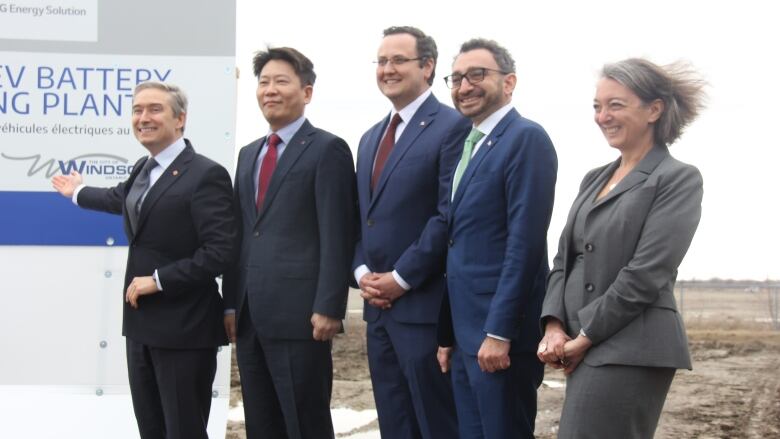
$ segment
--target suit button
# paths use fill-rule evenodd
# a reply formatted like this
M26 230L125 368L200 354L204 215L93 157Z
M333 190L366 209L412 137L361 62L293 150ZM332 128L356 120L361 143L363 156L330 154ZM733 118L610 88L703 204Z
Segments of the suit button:
M253 236L258 237L260 236L260 232L259 231L255 231L253 234Z
M589 283L588 282L585 286L586 291L589 292L593 292L595 288L593 284Z
M367 225L368 227L372 227L374 224L374 220L372 219L368 219L367 221Z
M448 241L448 246L451 247L454 245L454 241L451 239L449 240Z
M444 278L447 278L447 274L446 271L443 275Z
M594 247L591 243L587 243L585 246L585 250L588 252L593 252L594 248Z

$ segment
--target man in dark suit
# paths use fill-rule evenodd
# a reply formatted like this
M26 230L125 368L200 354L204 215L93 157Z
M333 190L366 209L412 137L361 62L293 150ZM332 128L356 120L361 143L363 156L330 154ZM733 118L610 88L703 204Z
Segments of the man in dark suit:
M447 279L455 348L440 348L440 363L448 368L448 356L452 354L452 376L461 438L533 438L536 411L536 391L542 380L543 370L534 354L540 337L538 322L548 270L546 235L552 210L557 167L557 158L551 141L541 126L520 116L510 103L516 80L514 61L508 51L493 41L475 39L463 44L453 64L453 73L446 78L456 108L473 122L473 129L464 143L463 152L453 178L452 201L449 213ZM442 340L447 345L454 340Z
M445 288L444 269L446 249L446 213L449 202L449 181L470 123L453 109L439 103L430 90L435 73L437 50L434 40L412 26L386 28L377 56L377 85L392 104L390 114L363 134L358 151L357 172L361 227L361 237L356 246L353 265L354 275L365 299L364 318L367 322L367 348L374 395L382 437L392 438L452 438L458 435L451 385L447 375L442 374L436 364L436 325Z
M321 438L334 436L329 407L332 383L331 339L341 328L341 320L345 315L350 263L354 247L355 185L351 151L343 140L323 130L313 127L304 116L304 106L310 102L316 77L310 60L293 48L273 48L256 54L253 63L258 82L257 97L260 108L270 127L270 133L242 148L238 158L234 194L239 210L242 234L239 265L225 277L226 329L236 344L248 438Z
M187 99L179 88L168 84L148 82L138 85L134 91L132 125L135 136L152 154L137 161L128 180L112 188L85 187L78 172L52 178L54 187L81 207L123 215L125 229L130 245L125 276L125 303L123 317L123 333L126 337L128 372L133 404L141 438L207 438L206 430L211 404L211 388L216 370L217 347L227 342L222 320L223 306L215 278L232 264L236 235L229 174L222 166L195 152L190 142L182 137L186 119Z

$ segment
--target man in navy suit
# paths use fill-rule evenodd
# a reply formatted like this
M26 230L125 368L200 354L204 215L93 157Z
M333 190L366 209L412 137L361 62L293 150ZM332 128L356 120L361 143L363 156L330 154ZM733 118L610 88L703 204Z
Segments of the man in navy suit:
M345 314L355 229L355 178L351 151L342 139L310 124L304 115L305 106L310 102L316 77L311 61L295 49L283 47L258 52L253 61L254 73L258 79L257 101L270 129L267 135L244 146L239 153L234 188L241 234L240 258L236 268L225 274L224 285L226 310L225 327L230 338L236 344L248 438L282 438L297 439L334 437L330 408L332 381L331 339L340 329Z
M392 438L452 438L458 436L451 385L447 376L440 372L436 362L437 343L436 325L445 289L444 268L446 248L446 212L449 201L449 182L470 124L454 110L438 102L429 89L435 74L437 50L434 40L412 26L386 28L377 56L377 85L392 104L391 112L362 136L358 151L357 170L361 231L361 238L357 244L353 263L354 275L365 299L364 318L367 322L367 349L373 389L382 437Z
M453 64L452 74L446 78L456 108L474 122L453 178L448 226L447 284L450 309L443 308L443 325L451 321L451 332L441 331L440 341L445 348L438 350L442 369L451 368L461 438L533 438L536 411L536 390L542 381L543 369L535 355L536 346L541 337L538 322L549 268L546 250L546 235L552 210L558 160L551 141L542 126L520 116L510 102L517 81L514 62L508 51L493 41L474 39L463 44Z

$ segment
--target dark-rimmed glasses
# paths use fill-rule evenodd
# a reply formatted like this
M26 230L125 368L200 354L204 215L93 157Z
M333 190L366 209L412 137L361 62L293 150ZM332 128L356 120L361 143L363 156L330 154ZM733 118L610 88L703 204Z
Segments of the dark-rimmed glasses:
M472 86L484 80L487 73L491 71L505 75L509 73L499 70L481 67L479 68L474 68L470 69L464 74L454 73L443 78L448 88L454 89L460 87L463 79L465 78Z

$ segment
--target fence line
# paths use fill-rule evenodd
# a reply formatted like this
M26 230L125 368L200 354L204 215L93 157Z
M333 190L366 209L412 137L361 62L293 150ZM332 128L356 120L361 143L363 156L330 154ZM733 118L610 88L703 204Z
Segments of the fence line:
M751 326L764 326L780 331L780 282L774 281L757 282L743 281L678 281L675 287L675 293L679 311L687 325L693 325L702 324L710 327L714 324L726 327Z

